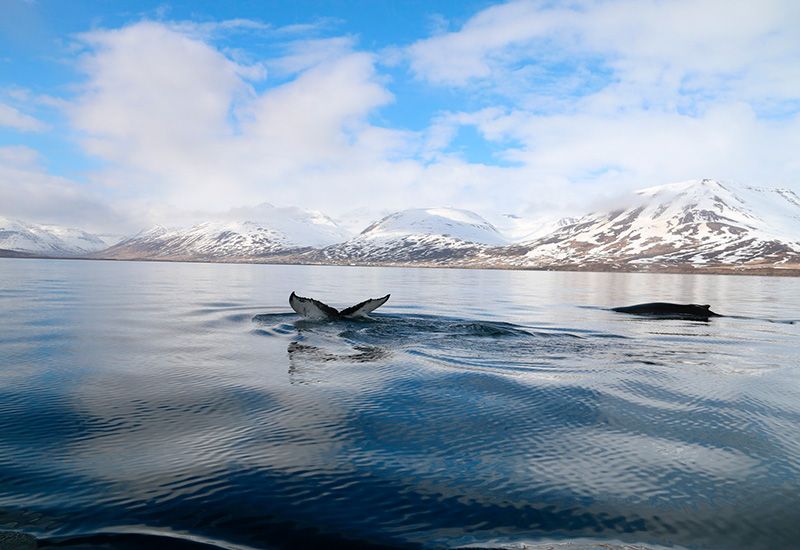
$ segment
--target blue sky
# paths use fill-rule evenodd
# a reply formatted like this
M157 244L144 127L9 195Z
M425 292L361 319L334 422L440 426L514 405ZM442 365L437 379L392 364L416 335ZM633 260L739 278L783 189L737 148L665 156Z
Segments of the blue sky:
M763 185L800 188L800 5L793 1L633 0L404 2L354 1L282 2L149 2L0 0L0 215L38 222L71 224L102 231L129 231L155 223L179 223L265 202L314 208L336 216L422 206L453 206L475 210L491 219L508 212L530 219L576 213L634 189L686 179L710 177Z

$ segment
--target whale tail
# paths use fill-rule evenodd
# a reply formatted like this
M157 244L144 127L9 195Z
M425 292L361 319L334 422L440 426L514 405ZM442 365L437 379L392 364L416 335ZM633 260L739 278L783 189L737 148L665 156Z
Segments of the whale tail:
M319 301L312 298L307 298L299 296L293 291L289 298L289 303L293 310L304 318L313 320L350 319L366 316L389 300L390 294L380 298L366 300L355 305L340 311Z
M380 298L368 299L355 305L345 309L340 312L340 315L345 318L351 318L362 317L367 315L388 301L390 294Z
M336 319L339 315L338 310L312 298L308 298L297 296L293 291L289 298L289 303L293 310L304 318L315 320Z

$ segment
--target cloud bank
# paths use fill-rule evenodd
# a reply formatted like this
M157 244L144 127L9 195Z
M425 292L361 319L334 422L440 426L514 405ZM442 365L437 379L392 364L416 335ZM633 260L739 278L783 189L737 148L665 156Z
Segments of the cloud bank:
M800 188L800 32L800 4L788 1L587 0L567 2L519 1L495 5L470 15L456 28L439 16L436 34L405 44L381 44L365 50L357 33L335 33L335 27L308 25L283 28L244 19L210 22L146 20L80 34L67 54L79 75L53 107L66 115L65 124L32 117L21 105L0 103L0 126L22 134L58 133L77 143L91 166L73 178L51 174L30 147L6 148L0 159L0 213L42 221L92 218L99 225L135 226L177 219L176 211L206 213L266 202L319 209L334 214L439 205L472 209L488 215L508 212L524 216L581 211L587 203L629 189L700 176ZM268 34L275 45L267 52L247 45ZM412 111L428 123L413 125L395 112ZM220 38L243 32L249 38L232 44ZM65 204L82 215L58 214Z
M409 63L416 77L435 86L459 90L482 97L483 109L450 113L439 118L439 136L453 136L459 126L474 126L486 140L502 145L500 156L529 171L531 183L550 181L570 187L609 189L707 176L769 184L797 185L799 165L791 152L800 142L800 64L791 60L800 58L800 4L782 1L753 2L618 0L561 3L513 2L491 7L470 18L460 29L416 42L408 48Z
M130 220L112 209L104 199L87 191L83 185L65 178L49 174L41 164L39 154L28 147L0 147L0 214L29 221L58 224L70 227L78 227L102 233L110 231L131 229Z

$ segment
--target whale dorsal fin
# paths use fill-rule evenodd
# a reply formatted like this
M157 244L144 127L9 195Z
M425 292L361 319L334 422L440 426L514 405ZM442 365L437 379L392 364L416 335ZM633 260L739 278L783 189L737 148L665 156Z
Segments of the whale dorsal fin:
M365 316L385 303L389 298L391 294L387 294L386 296L374 299L368 299L360 303L345 309L338 313L343 317L352 318Z
M293 291L289 298L290 305L294 311L305 318L312 320L316 320L335 319L339 317L339 312L334 308L314 299L297 296Z

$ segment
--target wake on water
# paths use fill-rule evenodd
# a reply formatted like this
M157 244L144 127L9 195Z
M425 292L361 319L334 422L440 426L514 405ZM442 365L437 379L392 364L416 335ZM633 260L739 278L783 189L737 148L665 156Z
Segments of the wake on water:
M291 313L271 313L252 316L237 314L228 319L244 323L251 319L250 331L253 335L286 341L289 380L293 384L317 384L345 378L360 368L396 370L438 368L452 369L481 378L476 388L497 384L492 378L509 380L527 374L555 380L575 380L574 375L626 364L649 367L681 362L675 351L659 348L660 354L648 355L636 339L607 332L583 330L575 328L529 325L455 317L415 314L375 314L371 317L315 321L302 319ZM105 532L71 538L38 540L40 548L135 548L151 544L190 549L211 548L249 548L217 540L172 533L121 533ZM538 417L541 425L530 431L533 442L540 432L547 432L545 419L564 419L564 426L583 418L578 413L590 414L592 410L586 403L600 395L596 389L588 390L566 383L563 388L548 386L547 391L538 392L535 385L506 399L536 399L538 406L547 405ZM617 548L612 542L574 539L557 543L571 548ZM471 407L474 397L466 390L462 410L453 412L457 418L477 414ZM510 547L499 542L480 542L479 547ZM634 323L652 323L651 319L631 318ZM541 548L556 548L556 542L542 543ZM528 541L526 547L537 548L537 541ZM436 425L436 433L446 427ZM369 392L366 385L358 391ZM642 545L638 548L656 548Z
M367 363L392 365L415 364L435 365L502 374L511 374L543 370L576 373L584 369L595 371L598 364L617 365L629 364L666 365L679 360L683 353L657 344L648 352L642 348L642 342L623 335L603 331L551 326L519 325L514 323L422 314L374 314L369 317L345 319L307 320L290 313L257 314L251 319L257 327L251 331L259 335L286 339L290 374L309 372L327 364L360 364ZM684 323L688 326L708 324L710 319L681 319L631 316L631 323ZM793 324L794 320L754 319L748 317L720 316L725 319ZM317 381L325 378L319 371ZM609 309L587 306L588 309Z
M512 323L420 314L375 314L368 318L340 320L311 321L288 314L261 314L253 317L253 321L258 327L253 332L264 336L289 338L287 349L291 362L296 366L299 362L314 363L346 362L359 363L387 361L391 356L395 361L417 360L467 368L475 367L497 369L508 372L518 369L543 368L557 363L562 359L591 351L601 354L610 338L624 340L624 337L608 333L589 331L567 331L542 327L517 325Z

